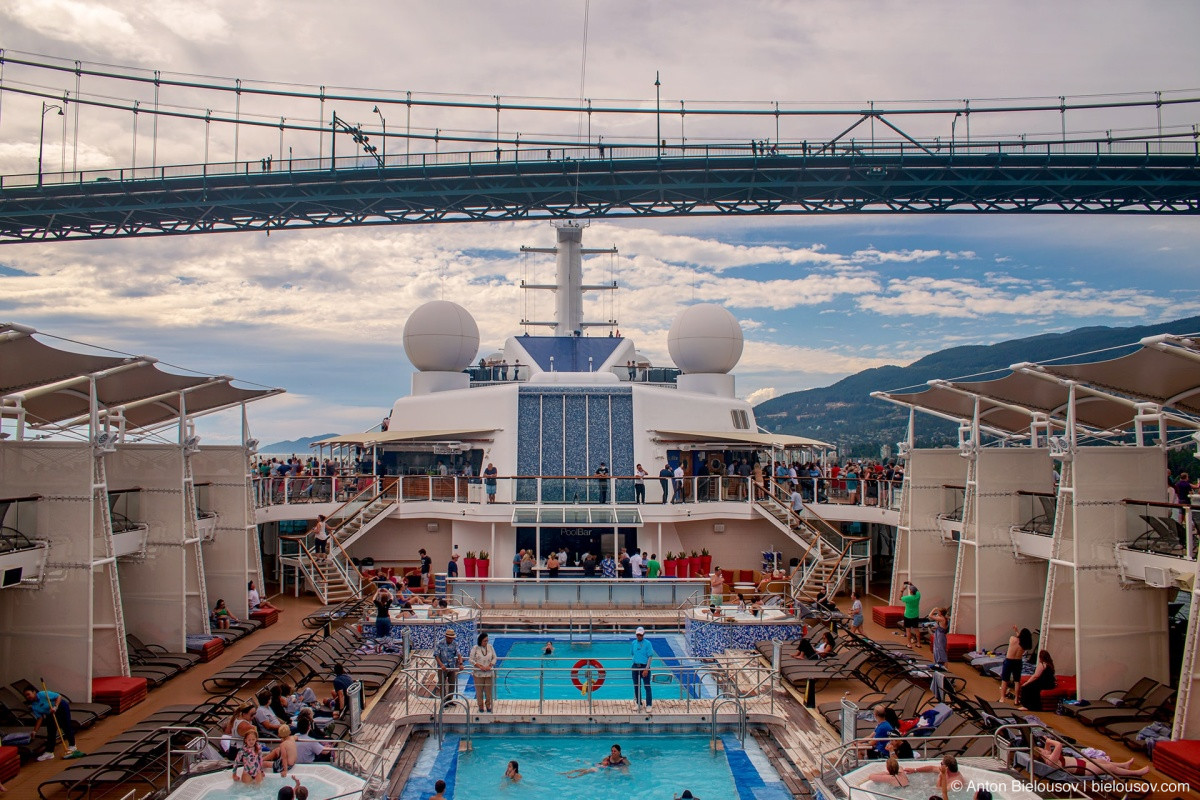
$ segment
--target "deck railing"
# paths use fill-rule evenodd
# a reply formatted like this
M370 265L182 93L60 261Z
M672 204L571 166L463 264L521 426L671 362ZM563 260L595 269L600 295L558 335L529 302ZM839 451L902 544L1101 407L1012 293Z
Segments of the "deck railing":
M664 477L652 474L642 479L632 475L530 475L494 476L412 475L379 477L372 475L351 474L339 476L275 476L254 478L254 494L256 507L313 503L346 502L382 480L396 480L395 496L398 502L432 501L481 504L488 503L557 505L619 505L722 502L751 503L755 494L753 477L723 475ZM899 509L901 488L900 480L798 477L796 487L806 503ZM787 478L764 478L764 490L788 498L793 487Z

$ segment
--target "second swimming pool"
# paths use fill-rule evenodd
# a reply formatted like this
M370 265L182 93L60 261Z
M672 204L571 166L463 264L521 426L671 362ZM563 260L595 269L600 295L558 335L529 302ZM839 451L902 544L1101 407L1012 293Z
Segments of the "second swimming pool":
M630 652L630 637L596 637L591 644L573 643L569 640L512 636L495 636L492 642L499 658L496 674L496 700L537 699L540 695L546 699L584 699L586 695L581 688L591 679L593 699L633 699L632 664ZM700 695L690 660L678 654L666 637L648 637L657 657L651 664L653 693L656 699L680 699L689 691L694 698ZM474 698L474 679L467 679L466 694ZM553 646L553 655L544 654L547 643ZM602 675L603 680L599 688L594 685Z
M620 798L624 800L664 800L688 790L700 800L783 800L790 797L758 747L749 739L744 749L732 735L721 736L724 750L711 750L708 736L701 734L664 735L664 730L656 733L615 733L584 735L536 733L473 736L471 751L458 752L458 737L449 737L439 751L433 739L402 795L403 800L425 800L436 778L448 781L447 797L456 800L490 800L507 796L524 800L595 800L599 798ZM609 754L612 744L619 744L630 763L629 767L605 768L572 776L572 771L587 770ZM517 761L522 779L516 784L503 777L508 761Z

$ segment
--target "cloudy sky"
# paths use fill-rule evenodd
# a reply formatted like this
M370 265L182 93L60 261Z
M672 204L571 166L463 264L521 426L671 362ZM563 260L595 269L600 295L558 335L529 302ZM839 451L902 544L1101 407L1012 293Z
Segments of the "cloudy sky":
M661 73L663 109L693 102L826 107L1013 98L1200 96L1200 57L1194 43L1200 5L1192 2L707 2L620 1L359 3L153 0L8 0L0 5L0 45L11 58L27 54L210 77L214 82L354 87L398 98L442 94L513 98L595 98L652 108L655 71ZM1179 217L1039 217L859 216L594 222L584 238L588 246L620 248L619 258L597 257L587 264L596 279L617 278L624 288L615 303L621 330L665 364L667 330L676 312L694 300L724 303L741 319L748 341L738 373L739 392L754 399L828 383L865 367L907 362L948 345L987 342L1096 324L1128 326L1200 313L1196 274L1200 221ZM407 313L428 299L455 299L476 315L488 351L515 332L521 315L546 318L550 298L526 304L515 285L523 278L549 280L551 261L520 257L519 246L552 246L553 232L546 223L461 224L0 247L0 317L46 331L289 390L289 395L261 402L251 421L262 441L367 428L408 388L411 371L399 341ZM73 115L47 117L45 167L121 168L134 160L133 115L83 108L76 141ZM40 101L6 91L0 98L0 175L36 171ZM199 162L207 134L203 123L162 120L155 138L149 115L139 115L137 165ZM775 137L774 121L709 122L665 119L664 136L696 142ZM242 117L315 124L323 112L315 102L244 98ZM1115 115L1073 114L1070 131L1129 131L1159 124L1152 108ZM1053 116L973 118L974 134L1056 133L1062 121ZM491 130L495 118L420 110L411 121L413 132ZM502 135L583 135L585 120L502 119ZM162 106L233 115L232 97L163 89ZM4 87L73 90L73 78L8 65ZM610 141L652 136L646 120L594 120L592 134ZM147 87L97 80L81 85L84 93L152 104ZM279 156L279 136L270 130L240 134L239 157ZM782 140L829 137L848 121L785 121ZM1200 105L1164 109L1162 123L1171 132L1200 123ZM232 131L215 124L207 130L211 160L233 159ZM318 153L317 135L291 132L284 144L297 158ZM911 123L919 135L950 137L951 119ZM370 107L325 106L367 127L376 123ZM208 424L207 442L236 435L231 424ZM403 123L403 105L386 110L392 132Z

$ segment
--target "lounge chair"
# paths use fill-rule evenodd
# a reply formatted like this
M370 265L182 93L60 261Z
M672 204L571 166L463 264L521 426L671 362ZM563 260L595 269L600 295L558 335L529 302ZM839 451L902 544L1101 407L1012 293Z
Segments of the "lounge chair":
M1173 706L1176 692L1171 687L1160 684L1148 692L1140 705L1135 707L1124 707L1094 706L1077 709L1076 717L1085 724L1103 729L1103 727L1111 723L1144 720L1148 722L1169 711Z
M1117 708L1129 707L1136 708L1141 706L1144 702L1148 693L1161 684L1157 681L1147 677L1143 677L1127 690L1114 690L1106 693L1096 700L1090 700L1087 705L1064 705L1061 712L1066 716L1077 716L1081 711L1108 707Z
M167 651L163 646L155 644L146 645L137 636L127 633L126 638L130 653L137 656L142 662L150 664L165 664L177 666L182 670L186 670L200 661L200 656L190 653L176 653Z

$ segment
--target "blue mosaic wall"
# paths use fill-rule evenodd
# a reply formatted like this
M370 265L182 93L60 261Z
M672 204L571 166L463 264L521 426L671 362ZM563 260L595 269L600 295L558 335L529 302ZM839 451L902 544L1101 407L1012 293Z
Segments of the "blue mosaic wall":
M716 623L688 618L685 621L685 638L689 652L693 657L700 658L708 657L724 652L729 649L752 650L757 643L764 640L780 640L787 641L802 638L804 627L797 621L774 624L770 623L750 624L741 625L733 623L720 622Z
M518 472L523 475L591 475L603 460L613 475L631 475L634 469L632 392L629 386L584 387L522 386L519 390L518 413ZM577 492L592 502L599 500L599 486L593 481L565 486L561 483L550 481L543 488L542 502L563 502L571 499L570 495ZM535 485L530 481L518 485L518 501L531 503L537 499ZM624 502L632 501L634 492L630 481L610 488L610 498L615 489L617 499Z
M414 622L401 621L393 623L392 638L399 638L401 628L409 631L412 649L431 649L444 638L447 625L443 623ZM450 626L454 628L456 648L465 660L469 657L470 648L476 643L478 633L475 619L450 622Z

